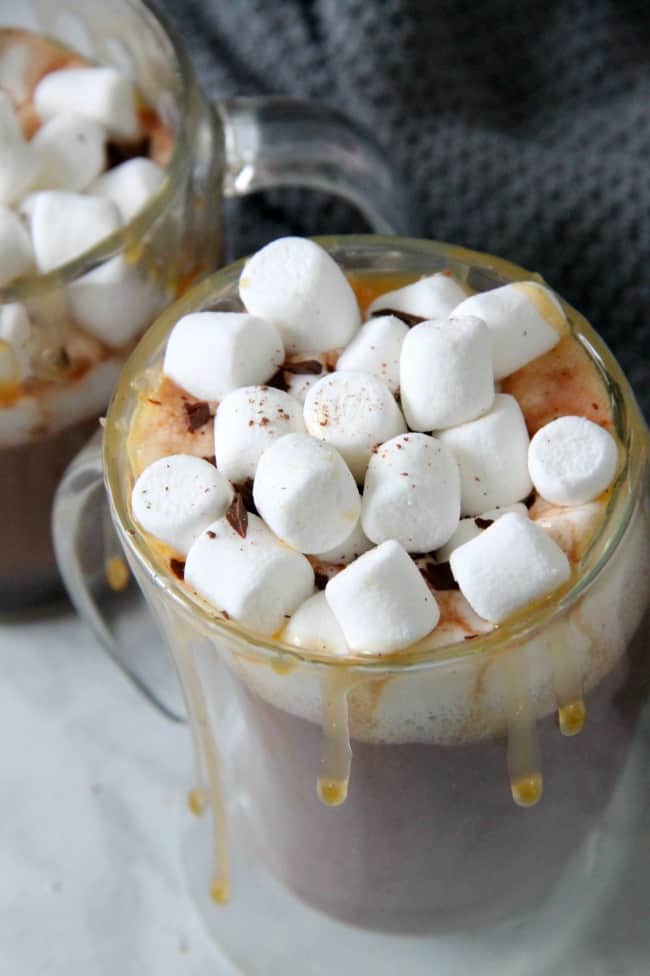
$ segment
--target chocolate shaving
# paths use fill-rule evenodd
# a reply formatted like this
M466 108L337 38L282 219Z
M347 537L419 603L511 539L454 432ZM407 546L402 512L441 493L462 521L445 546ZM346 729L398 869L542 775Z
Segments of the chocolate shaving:
M281 367L267 382L267 386L273 387L282 391L287 392L289 388L284 375L284 371Z
M210 530L209 529L206 533L207 537L212 540L212 539L216 539L217 535L214 531Z
M371 314L371 318L380 316L391 315L397 318L409 327L412 327L422 322L427 321L425 317L389 308L384 308L373 311Z
M243 538L246 537L248 522L248 513L245 507L241 494L237 493L226 513L226 517L228 522L235 532Z
M161 401L157 399L151 397L147 398L147 399L150 404L157 405L161 405Z
M495 519L479 517L475 517L474 521L476 526L480 529L485 529L489 527L493 524L494 520Z
M207 424L211 418L211 414L209 404L204 401L193 403L184 403L184 409L186 416L186 422L190 432L194 432Z
M106 146L107 168L112 168L135 157L150 157L150 139L146 137L136 143L131 142L127 143L120 143L109 141Z
M534 504L536 499L536 494L534 489L523 501L523 503L528 509L532 508L533 504Z
M230 620L231 618L229 613L228 613L225 609L221 611L222 615L225 620Z
M245 507L250 514L258 514L253 495L253 479L249 478L242 482L235 484L235 488L241 497Z
M424 565L419 567L422 574L426 580L434 589L443 591L460 589L452 574L449 562L436 563L427 561Z
M185 565L185 561L175 558L170 558L170 566L171 570L178 579L182 581L184 579Z
M320 590L324 590L330 578L326 574L319 572L315 572L314 579L316 587Z
M212 455L208 456L204 456L203 459L209 463L215 466L216 466L216 457L215 455Z
M322 371L322 363L317 360L305 360L305 361L286 363L282 367L284 371L294 374L320 374Z

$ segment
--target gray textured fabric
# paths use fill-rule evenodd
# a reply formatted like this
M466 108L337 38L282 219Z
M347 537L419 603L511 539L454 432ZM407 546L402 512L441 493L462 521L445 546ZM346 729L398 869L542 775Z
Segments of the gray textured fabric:
M500 254L541 273L562 295L583 311L609 342L629 375L647 413L650 409L650 9L649 0L487 0L221 0L164 0L162 6L187 41L203 87L210 95L275 93L324 98L370 126L413 191L424 235ZM304 191L279 191L239 204L230 245L239 255L286 231L309 234L364 230L363 220L346 206Z

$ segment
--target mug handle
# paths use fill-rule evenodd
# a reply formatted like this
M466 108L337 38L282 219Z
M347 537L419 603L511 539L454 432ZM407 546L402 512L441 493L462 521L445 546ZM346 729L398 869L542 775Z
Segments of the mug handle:
M284 97L253 97L222 100L213 105L222 126L225 155L224 196L233 197L276 186L304 186L338 195L357 206L376 233L413 233L415 224L407 197L383 153L371 136L338 110L320 103ZM182 721L185 712L171 654L164 650L163 640L143 604L143 596L130 573L112 523L103 481L101 433L99 429L65 472L55 497L52 518L52 533L58 565L72 603L103 648L143 695L170 720Z

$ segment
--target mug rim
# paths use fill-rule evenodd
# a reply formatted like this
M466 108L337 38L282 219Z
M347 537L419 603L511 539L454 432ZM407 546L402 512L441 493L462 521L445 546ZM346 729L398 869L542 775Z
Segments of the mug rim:
M171 159L165 169L165 176L160 186L150 197L145 205L125 224L73 259L45 273L34 273L0 287L0 305L24 301L70 284L84 274L97 268L139 242L153 223L161 216L174 193L184 173L191 140L190 132L193 122L193 106L199 93L192 65L183 41L164 15L148 0L134 0L162 30L170 44L181 85L178 98L179 130L173 142Z
M610 350L583 315L558 296L577 337L602 373L621 428L618 432L626 451L625 461L611 491L604 518L581 561L579 570L567 586L518 612L487 633L475 635L472 640L427 647L427 636L411 648L388 655L371 656L352 652L343 658L293 645L271 638L264 638L232 620L226 620L217 609L189 592L170 572L161 570L131 515L127 495L122 489L120 455L128 432L123 415L132 400L138 377L157 353L178 317L207 307L236 282L247 258L242 258L214 272L165 309L145 333L123 367L106 416L102 452L104 479L112 515L124 548L183 615L206 632L222 636L227 641L244 643L247 650L272 658L354 671L390 673L464 662L479 655L502 651L509 647L523 646L536 633L561 618L597 580L618 549L637 507L639 489L647 463L649 442L647 429L630 384ZM542 283L542 277L499 257L441 242L422 239L369 234L320 236L311 238L332 253L375 253L428 256L444 263L483 267L512 281L534 280Z

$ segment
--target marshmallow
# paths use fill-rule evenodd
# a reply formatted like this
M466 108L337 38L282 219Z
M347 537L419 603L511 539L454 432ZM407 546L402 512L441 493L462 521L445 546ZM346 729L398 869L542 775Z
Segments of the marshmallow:
M407 430L401 411L385 383L377 377L369 373L338 370L320 379L308 392L304 407L305 424L309 433L332 444L342 455L357 480L362 482L374 447Z
M367 312L371 315L382 310L398 311L428 319L435 318L445 318L467 297L467 293L452 276L443 272L438 272L406 286L379 296L370 305Z
M31 327L26 308L20 303L7 303L0 306L0 343L4 343L7 347L2 356L2 375L0 379L0 383L20 382L28 374L30 365L29 344L31 333Z
M299 402L304 405L306 397L309 391L321 377L319 375L304 373L289 373L285 372L284 377L290 395Z
M487 414L473 421L439 432L437 436L453 453L459 466L461 482L461 507L463 514L475 516L485 511L487 507L503 507L525 498L532 489L527 460L529 439L523 414L515 398L506 394L497 394L492 408Z
M161 458L151 464L141 473L132 490L131 503L134 518L144 530L167 544L181 554L185 555L199 535L214 521L224 515L233 498L233 490L229 483L211 463L195 456L178 454Z
M446 544L436 552L436 562L445 562L449 560L453 551L465 543L476 537L489 526L476 524L482 520L492 522L506 514L514 512L528 518L528 510L523 503L517 503L513 505L489 510L474 518L465 518L461 519L456 529Z
M539 526L521 514L509 513L497 520L477 537L461 546L452 553L450 561L452 572L463 594L478 615L494 623L499 623L530 602L550 593L569 579L571 572L569 560L554 540Z
M119 348L133 341L153 319L165 303L165 295L155 283L145 278L143 271L137 266L127 262L123 255L117 255L76 280L67 287L67 295L71 312L78 324L111 348Z
M0 288L29 271L33 266L34 258L30 238L19 218L11 209L0 204Z
M314 554L319 561L338 565L346 565L374 546L366 536L359 520L350 534L342 543L326 551Z
M283 640L298 647L340 656L347 654L348 650L343 633L326 599L324 592L318 592L306 600L296 611L287 625L282 636Z
M460 514L460 481L458 467L451 451L434 438L424 434L411 433L396 437L380 446L370 459L366 475L362 504L361 521L365 533L375 544L394 538L409 552L427 552L437 548L446 542L458 526Z
M296 237L286 237L275 240L261 249L247 261L239 280L239 291L242 302L250 313L268 319L278 328L288 352L316 353L346 345L358 329L360 322L360 315L355 295L341 268L325 250L313 241Z
M359 518L361 504L356 484L342 457L332 446L303 433L292 433L280 438L266 449L259 460L253 490L255 504L260 514L278 537L301 552L313 554L328 550L346 540Z
M48 120L58 114L75 113L94 119L104 127L113 139L134 139L139 133L140 129L137 115L134 86L128 77L114 68L102 66L82 68L67 68L47 73L36 86L33 93L33 105L41 119Z
M165 169L146 157L135 157L124 162L98 177L88 188L88 192L98 196L104 196L111 200L117 207L122 219L126 223L138 213L158 190L165 178Z
M371 373L382 379L393 394L398 391L400 384L400 354L403 341L409 330L403 322L391 315L384 315L368 320L339 357L336 369L360 371Z
M618 461L617 443L608 431L584 417L576 416L562 416L539 429L531 440L528 453L528 464L531 477L537 491L545 500L558 505L581 505L593 500L607 488L615 477Z
M279 333L271 323L249 314L229 312L199 312L186 315L179 320L170 333L164 359L164 373L193 396L212 401L218 401L228 393L241 386L263 383L272 377L284 358L284 349Z
M486 323L491 337L492 359L495 379L500 379L510 374L554 347L566 331L566 318L560 304L551 290L535 282L517 282L470 296L454 310L454 317L473 316L480 318Z
M326 599L343 632L347 644L354 651L372 654L382 654L403 649L416 642L435 628L440 616L438 606L415 564L400 544L392 539L362 555L329 581L325 590Z
M38 169L38 161L33 149L23 138L19 122L14 112L12 103L8 95L0 89L0 204L15 204L30 187Z
M50 271L80 256L118 229L120 225L119 213L112 202L102 198L56 190L39 192L31 203L31 229L35 257L38 270L43 273Z
M489 331L481 319L465 317L443 320L432 320L416 325L405 338L400 358L400 385L402 409L410 428L417 431L426 431L454 426L474 419L488 411L494 400L494 385L491 360Z
M40 128L33 137L31 144L38 160L38 171L32 186L39 189L59 189L73 191L82 191L101 173L105 165L105 132L101 125L92 119L76 114L62 114L54 117Z
M212 523L194 543L187 555L184 580L209 602L245 626L264 635L275 635L286 622L288 618L312 593L315 575L307 558L282 543L271 533L260 518L249 513L246 535L242 538L224 518Z
M249 386L237 389L227 394L219 405L214 421L215 453L219 470L232 482L242 482L255 477L258 461L264 451L275 441L286 434L305 431L301 404L287 393L271 387Z

